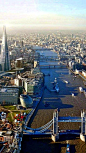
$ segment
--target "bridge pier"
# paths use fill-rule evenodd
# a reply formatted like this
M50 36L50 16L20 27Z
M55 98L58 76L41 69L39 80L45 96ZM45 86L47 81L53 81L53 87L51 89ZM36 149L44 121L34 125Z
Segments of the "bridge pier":
M86 114L83 110L83 113L81 110L81 128L80 139L85 142L86 142Z
M53 134L51 136L52 139L55 143L59 138L58 127L58 109L56 109L53 114Z

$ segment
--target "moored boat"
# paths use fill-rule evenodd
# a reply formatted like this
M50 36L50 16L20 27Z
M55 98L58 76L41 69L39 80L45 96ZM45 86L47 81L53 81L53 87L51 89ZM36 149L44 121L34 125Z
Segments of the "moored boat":
M58 82L55 87L56 92L59 92L59 89Z
M55 78L54 81L54 83L57 83L57 78Z
M68 81L64 80L64 82L68 84Z
M74 97L74 93L72 93L72 97Z
M83 92L83 88L81 87L79 87L79 91L82 93Z
M67 144L66 153L70 153L70 144L69 143Z

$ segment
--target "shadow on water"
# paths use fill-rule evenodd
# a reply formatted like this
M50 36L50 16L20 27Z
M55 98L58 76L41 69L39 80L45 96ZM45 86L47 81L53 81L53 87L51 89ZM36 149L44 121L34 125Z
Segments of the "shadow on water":
M71 140L78 139L76 136L72 135L73 136L69 135L65 135L67 136L61 136L59 140L60 141L54 142L56 143L52 142L52 141L50 137L48 139L47 137L41 138L42 137L38 138L34 138L26 136L23 137L22 145L22 149L21 153L61 153L62 149L64 152L64 153L66 152L67 142L68 141L70 145L70 153L74 153L76 152L75 147L75 145L70 143ZM28 151L27 149L28 147Z
M61 147L66 147L66 144L57 143L59 144L55 143L52 143L52 140L48 139L44 140L46 139L29 139L28 141L26 140L25 142L25 139L23 144L24 146L25 147L21 146L23 147L21 153L61 153ZM29 150L26 149L27 147L28 149Z
M64 104L63 104L61 99L58 97L53 97L47 98L46 96L46 98L43 96L38 106L30 120L28 126L30 127L32 122L34 121L34 117L38 115L38 111L39 109L42 110L51 110L52 109L53 110L57 108L58 108L59 112L61 108L62 109L67 108L72 108L73 106L74 105ZM50 105L46 106L44 105L44 102L46 102Z

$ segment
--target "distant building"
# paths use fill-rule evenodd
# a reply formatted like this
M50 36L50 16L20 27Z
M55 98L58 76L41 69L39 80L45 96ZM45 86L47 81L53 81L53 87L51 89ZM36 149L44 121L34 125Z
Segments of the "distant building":
M8 49L7 40L6 29L4 25L3 30L3 34L1 48L0 60L0 64L1 66L0 67L1 71L6 71L10 70L10 62Z
M37 60L34 60L34 68L37 66L38 62Z

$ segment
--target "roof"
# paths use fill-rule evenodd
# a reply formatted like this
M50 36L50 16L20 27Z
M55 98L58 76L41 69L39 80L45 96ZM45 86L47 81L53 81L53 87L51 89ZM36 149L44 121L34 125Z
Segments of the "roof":
M13 131L7 131L5 134L5 136L9 136L13 135Z

